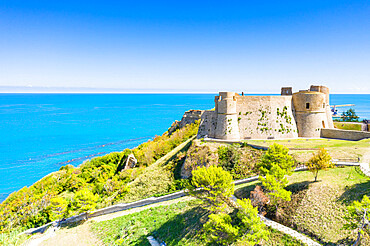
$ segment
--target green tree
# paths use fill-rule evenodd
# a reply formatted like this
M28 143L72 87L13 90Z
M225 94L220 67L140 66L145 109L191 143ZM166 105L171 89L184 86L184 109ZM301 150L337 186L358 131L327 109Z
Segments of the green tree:
M269 195L270 203L271 205L275 205L277 207L278 202L281 200L290 201L291 199L291 192L284 189L288 185L288 180L284 177L283 179L279 179L275 176L272 174L268 174L264 177L260 177L259 179L262 183L263 186L267 192L268 197Z
M239 233L242 237L241 240L244 245L254 245L259 242L263 239L267 240L269 233L265 225L258 216L258 209L252 206L250 199L245 199L239 200L238 198L237 203L239 207L237 214L238 219L240 220L239 227Z
M238 228L233 226L231 217L227 214L221 213L217 213L219 214L211 214L207 223L204 224L203 229L205 232L205 239L207 242L220 244L223 245L228 245L235 241L238 235Z
M327 170L334 167L334 163L331 162L331 157L328 152L324 148L320 148L318 152L315 155L315 152L306 165L310 171L314 174L315 178L315 183L317 180L318 172L321 170Z
M262 175L271 174L273 173L277 178L282 179L286 175L291 175L294 169L294 160L292 156L288 154L289 149L284 146L275 143L270 146L266 153L263 155L259 164L259 169Z
M342 117L343 121L350 122L358 122L359 117L356 114L355 109L351 108L349 109L345 112L342 113Z
M285 190L286 185L287 187L288 181L285 175L291 175L294 169L294 160L292 156L288 154L289 149L281 145L273 144L267 151L263 156L261 161L259 165L261 174L265 175L265 177L261 176L259 179L267 192L270 199L271 205L277 206L279 200L283 200L290 201L291 192Z
M220 211L226 208L230 198L234 193L234 185L232 177L230 173L224 170L221 167L211 166L209 167L199 167L192 172L192 177L191 182L188 188L189 194L202 200L207 207L212 211Z
M364 195L362 200L361 202L357 201L354 201L351 205L347 207L348 213L346 217L347 222L344 226L345 229L357 229L358 231L357 239L354 245L358 245L360 242L364 234L370 235L370 212L369 214L370 206L370 200L368 196Z
M49 219L52 221L59 220L66 216L69 203L68 201L61 197L55 197L50 199L50 204L48 208L49 210Z
M91 211L95 209L97 205L96 202L98 201L99 197L98 195L94 195L89 189L85 188L83 188L76 193L74 198L75 200L75 209L79 211L80 212L84 212Z

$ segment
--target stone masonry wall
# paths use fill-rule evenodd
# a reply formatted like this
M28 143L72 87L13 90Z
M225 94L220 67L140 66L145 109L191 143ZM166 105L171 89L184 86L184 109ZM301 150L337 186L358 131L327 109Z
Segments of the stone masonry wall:
M215 98L215 111L205 111L202 116L200 127L197 138L202 138L206 137L230 141L249 139L278 139L304 137L320 138L320 128L334 128L331 115L329 101L329 89L324 86L311 86L310 90L303 90L292 94L292 87L282 87L282 96L248 96L240 95L234 92L221 92Z
M237 96L237 118L241 139L271 139L294 138L298 137L296 123L292 111L292 96Z
M217 126L218 122L220 122L219 116L226 117L224 114L218 115L216 111L204 111L203 115L202 115L200 127L198 131L198 138L202 138L206 137L213 138L217 138L216 135L224 135L226 131L233 131L238 130L240 135L240 139L271 139L294 138L298 137L296 123L292 111L292 96L242 96L236 95L237 102L236 109L236 117L230 118L224 120L226 125L222 128ZM229 129L228 126L238 127L238 129ZM216 129L221 132L216 133Z
M360 131L347 130L333 129L321 129L321 137L328 138L338 139L353 140L359 140L363 139L370 138L370 132Z
M214 111L204 111L201 117L200 126L199 126L197 138L204 138L206 137L211 138L215 138L215 133L217 121L217 113Z

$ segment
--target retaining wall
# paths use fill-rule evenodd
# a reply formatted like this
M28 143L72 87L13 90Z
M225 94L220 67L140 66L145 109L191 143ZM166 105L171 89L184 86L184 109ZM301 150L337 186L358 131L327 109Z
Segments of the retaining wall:
M321 129L321 137L326 138L340 139L347 140L360 140L368 138L370 138L370 132L358 131L349 130L331 129Z

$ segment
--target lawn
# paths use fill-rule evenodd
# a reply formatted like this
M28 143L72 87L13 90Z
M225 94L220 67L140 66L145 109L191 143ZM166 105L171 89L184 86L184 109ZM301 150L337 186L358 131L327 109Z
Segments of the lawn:
M361 131L361 125L363 124L359 123L355 123L343 122L334 122L335 129L336 128L346 130L352 130Z
M313 174L307 171L294 173L289 178L289 185L287 189L293 191L292 200L281 204L279 223L280 222L301 232L305 233L325 245L332 245L343 244L347 245L353 240L354 236L352 231L343 230L342 228L345 223L344 216L346 212L346 206L355 200L361 200L363 195L370 195L370 179L362 174L358 167L334 168L328 171L320 171L318 178L320 182L313 182L314 179ZM245 185L236 191L236 196L240 198L249 197L249 193L260 182L254 182Z
M207 245L204 241L201 229L207 218L208 212L199 206L199 201L193 200L194 201L181 202L167 206L162 206L153 208L136 213L124 216L107 221L99 222L92 224L92 229L104 243L106 245L150 245L147 239L150 235L161 241L165 241L167 245L195 245L199 246L203 245ZM276 230L270 230L269 240L260 244L270 246L277 245L304 245L297 240Z
M357 158L363 158L367 152L370 152L370 139L366 139L358 141L353 141L330 139L310 139L301 138L297 139L273 140L248 140L247 143L252 144L263 146L267 147L275 143L283 145L290 149L290 154L294 156L298 161L305 162L311 157L312 153L316 151L319 148L323 148L327 149L330 155L335 159L350 158L356 159ZM363 161L369 161L367 160L360 160Z

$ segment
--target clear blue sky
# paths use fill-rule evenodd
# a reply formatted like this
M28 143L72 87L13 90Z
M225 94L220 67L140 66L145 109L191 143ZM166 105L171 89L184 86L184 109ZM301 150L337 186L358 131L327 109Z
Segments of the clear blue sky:
M175 90L210 91L227 90L253 92L279 92L281 86L292 85L294 90L305 89L311 84L323 84L329 86L333 92L358 93L370 93L370 1L313 0L307 1L170 1L65 1L0 0L0 86L28 86L79 87Z

